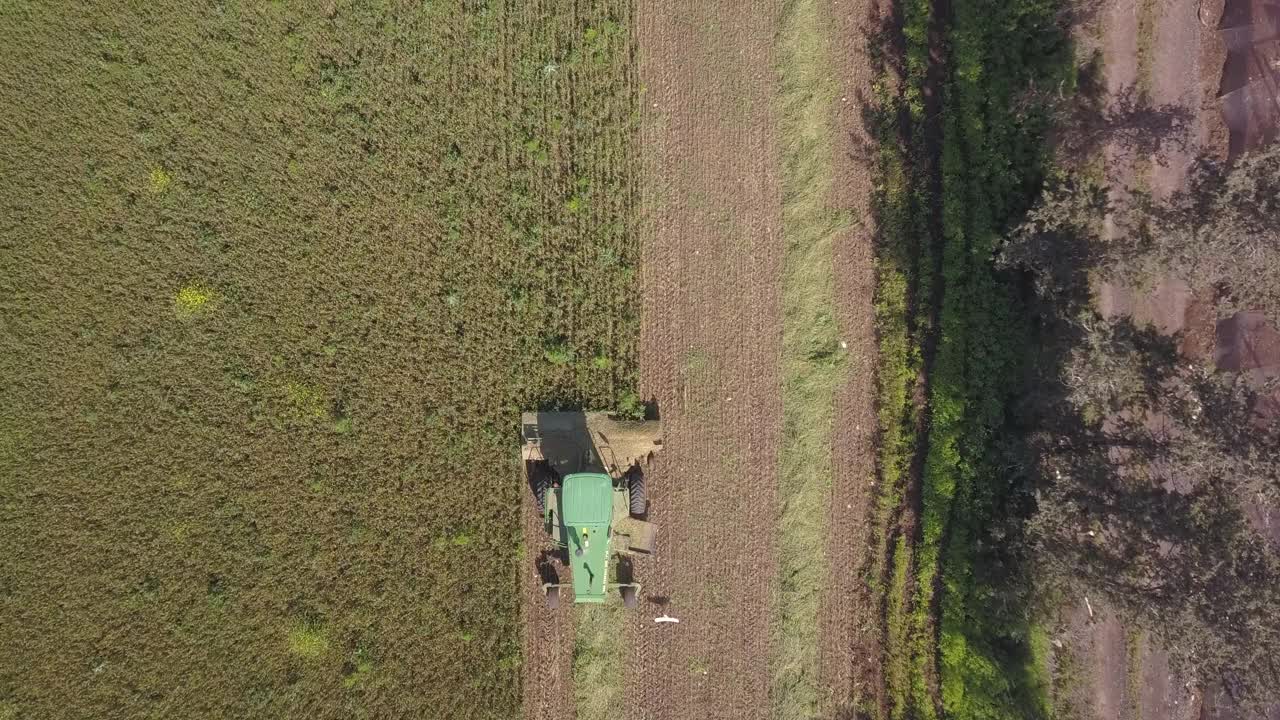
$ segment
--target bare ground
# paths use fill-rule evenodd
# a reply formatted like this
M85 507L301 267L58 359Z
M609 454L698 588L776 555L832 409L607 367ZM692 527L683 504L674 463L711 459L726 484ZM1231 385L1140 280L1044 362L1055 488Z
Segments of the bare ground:
M555 612L546 608L542 589L543 573L567 573L550 545L531 493L523 492L522 525L526 556L520 567L520 582L523 601L522 608L524 629L522 706L524 720L563 720L574 717L575 709L572 662L574 642L574 616L570 599Z
M874 374L877 348L874 323L874 228L870 223L873 185L872 140L867 134L863 110L870 102L875 70L869 52L872 36L884 22L888 4L869 0L827 0L824 11L832 21L827 57L833 62L840 90L834 117L837 141L834 205L863 220L835 239L835 259L837 319L850 351L851 370L837 396L833 438L833 480L825 550L828 568L819 611L820 678L829 695L833 715L875 694L879 679L879 616L875 601L862 577L870 560L873 492L876 475L876 419Z
M1153 104L1175 103L1200 113L1206 89L1199 86L1201 60L1198 43L1201 24L1196 20L1197 0L1109 0L1101 15L1101 47L1108 95L1117 96L1128 88L1146 86ZM1149 719L1154 705L1167 705L1148 700L1148 695L1163 694L1163 685L1148 689L1147 661L1165 658L1160 649L1145 641L1138 649L1137 668L1131 668L1126 648L1124 623L1098 598L1092 598L1093 614L1077 606L1067 614L1067 634L1087 676L1079 687L1081 697L1075 704L1090 708L1090 717L1106 720L1119 720L1137 715ZM1098 285L1096 300L1099 312L1108 317L1127 316L1171 334L1184 328L1192 296L1185 283L1168 280L1147 291L1105 283ZM1146 181L1153 192L1168 193L1182 184L1194 150L1171 149L1163 164L1152 158L1140 158L1113 144L1103 149L1111 196L1117 198ZM1175 25L1189 11L1192 15L1191 27ZM1150 45L1144 52L1152 67L1142 67L1140 48ZM1193 139L1200 139L1200 121L1194 122ZM1142 15L1153 13L1154 28ZM1178 59L1177 68L1167 67L1173 57ZM1131 689L1131 681L1140 685Z
M1129 716L1130 700L1127 685L1127 663L1124 627L1116 615L1095 601L1096 613L1080 615L1078 607L1076 611L1077 617L1088 618L1089 637L1089 648L1095 680L1093 687L1094 708L1098 718L1121 720Z
M627 616L624 683L629 718L762 718L768 715L770 620L775 601L778 453L781 430L781 207L774 46L780 10L778 2L642 0L638 10L643 150L646 160L641 204L649 221L642 252L643 315L640 357L642 395L656 399L664 422L665 448L649 471L650 518L661 525L656 556L636 563L635 575L644 585L640 610ZM653 618L664 613L679 618L680 624L655 624Z

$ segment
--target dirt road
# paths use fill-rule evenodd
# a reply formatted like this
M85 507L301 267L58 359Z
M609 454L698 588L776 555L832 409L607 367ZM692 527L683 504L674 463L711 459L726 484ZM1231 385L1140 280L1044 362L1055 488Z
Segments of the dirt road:
M1114 96L1130 85L1140 89L1152 105L1183 107L1192 117L1184 145L1167 144L1163 158L1134 158L1113 145L1106 149L1107 173L1115 195L1133 187L1165 196L1185 188L1193 161L1199 152L1225 159L1229 140L1216 97L1226 52L1216 28L1224 7L1223 0L1111 0L1104 11L1102 47L1108 92ZM1084 694L1092 717L1102 720L1136 717L1148 720L1224 716L1205 701L1204 694L1215 694L1197 678L1182 677L1171 669L1168 654L1159 638L1144 634L1132 643L1125 639L1132 634L1113 613L1100 604L1097 618L1076 612L1068 625L1074 649L1091 669ZM1098 297L1099 310L1110 316L1126 315L1168 333L1186 331L1189 338L1213 338L1213 319L1202 298L1194 297L1185 282L1167 280L1148 290L1103 284ZM1202 343L1184 343L1184 351L1207 354Z
M1193 157L1214 137L1211 117L1216 84L1211 67L1222 68L1196 15L1201 5L1195 0L1111 0L1103 12L1102 48L1108 93L1114 97L1127 90L1139 92L1152 104L1183 107L1193 117L1184 145L1166 145L1163 158L1135 157L1127 149L1111 144L1105 148L1106 170L1115 198L1135 188L1166 195L1184 186ZM1197 710L1192 691L1168 669L1168 655L1158 641L1144 636L1139 643L1126 640L1131 633L1116 615L1095 599L1098 610L1096 617L1074 611L1069 632L1089 671L1081 701L1100 720L1136 717L1150 720L1193 717ZM1126 315L1170 333L1185 329L1192 298L1186 283L1168 280L1147 291L1103 283L1098 292L1098 308L1106 316Z

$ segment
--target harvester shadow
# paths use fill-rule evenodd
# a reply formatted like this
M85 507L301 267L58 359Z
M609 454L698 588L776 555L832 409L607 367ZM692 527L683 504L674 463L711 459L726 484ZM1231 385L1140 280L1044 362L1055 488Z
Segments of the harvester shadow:
M534 564L541 580L544 584L559 585L560 581L559 568L566 565L568 561L567 554L564 550L559 549L551 550L542 550Z
M540 511L544 502L543 493L546 488L550 488L559 481L559 474L543 460L525 460L525 477L528 490Z
M624 556L619 556L615 565L615 572L616 582L623 584L633 583L635 575L633 563L631 558Z

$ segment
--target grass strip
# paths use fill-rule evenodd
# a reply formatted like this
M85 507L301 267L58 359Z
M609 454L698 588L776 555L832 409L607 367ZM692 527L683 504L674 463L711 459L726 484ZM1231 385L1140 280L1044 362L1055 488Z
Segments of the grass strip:
M575 608L575 640L573 664L574 694L578 720L606 720L623 716L623 642L624 610L619 600L611 595L604 605L583 605Z
M824 543L832 477L831 438L835 392L847 374L845 356L834 312L833 240L851 225L847 214L832 207L828 200L834 181L834 130L831 119L837 88L830 72L825 33L829 25L817 0L793 0L785 5L778 47L781 81L781 143L783 162L783 235L785 244L783 290L783 442L780 459L779 576L780 590L772 657L773 718L808 718L818 716L823 701L818 684L818 608L825 563Z

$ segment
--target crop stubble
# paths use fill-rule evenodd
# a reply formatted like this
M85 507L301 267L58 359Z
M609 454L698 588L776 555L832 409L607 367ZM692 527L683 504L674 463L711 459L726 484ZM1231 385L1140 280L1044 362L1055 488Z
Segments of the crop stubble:
M522 653L525 671L522 688L523 715L526 720L551 720L573 717L574 708L573 675L574 617L566 597L566 607L551 612L545 607L540 568L563 574L564 567L546 539L541 516L529 493L524 493L522 513L522 527L527 551L521 569L522 617L524 632Z
M644 178L641 203L647 217L642 250L641 394L657 400L665 425L666 449L650 467L650 514L661 526L657 556L636 563L637 578L645 584L640 611L628 615L626 682L627 711L633 718L753 718L768 713L770 623L776 571L777 474L781 416L780 338L781 221L774 43L779 7L775 1L746 6L725 0L691 5L673 0L643 0L638 5ZM679 625L652 622L663 611L681 619Z

